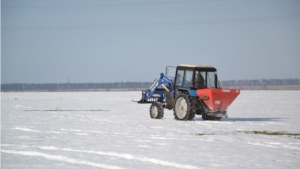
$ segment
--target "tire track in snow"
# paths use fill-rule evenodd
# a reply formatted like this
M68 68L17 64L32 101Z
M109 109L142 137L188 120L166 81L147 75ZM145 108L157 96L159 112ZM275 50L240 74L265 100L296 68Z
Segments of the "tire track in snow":
M41 131L29 129L30 128L18 127L14 127L11 129L15 130L19 130L31 132L41 132Z
M112 152L106 152L87 150L78 150L67 148L59 149L55 147L51 146L52 147L39 147L40 149L49 150L55 150L66 151L75 152L88 153L100 155L109 156L126 159L129 160L135 160L144 162L148 162L164 166L176 168L185 169L198 169L198 167L189 165L180 164L172 162L160 160L159 159L149 158L143 157L143 158L132 156L134 155L128 154L124 154Z
M108 169L123 169L120 167L110 165L95 163L88 161L81 160L69 158L64 156L58 155L51 155L43 153L41 153L33 151L23 151L5 150L1 150L2 153L15 154L17 154L27 156L34 156L43 157L47 159L52 160L60 161L69 163L74 164L88 165L89 166L101 168Z
M198 167L190 165L179 164L177 163L166 161L161 160L152 158L142 157L136 157L130 154L125 154L113 152L107 152L88 150L78 150L74 149L66 148L61 149L53 146L23 146L27 148L30 147L36 147L43 150L60 151L66 151L75 152L88 153L100 155L115 157L124 159L129 160L135 160L143 162L148 162L163 166L176 168L185 169L199 169ZM16 146L18 145L7 144L3 144L2 147L12 146ZM45 154L45 155L50 156L55 156L53 155L49 155ZM6 151L13 151L11 150L3 150ZM64 156L60 156L58 157L62 157ZM72 159L70 160L74 160L76 159ZM61 161L63 160L59 160L57 161ZM93 162L89 162L87 163L91 163ZM38 153L41 154L43 153Z

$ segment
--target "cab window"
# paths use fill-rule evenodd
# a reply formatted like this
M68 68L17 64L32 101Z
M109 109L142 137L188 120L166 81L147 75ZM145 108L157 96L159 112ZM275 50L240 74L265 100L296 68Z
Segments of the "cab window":
M184 79L183 87L192 87L193 85L192 81L193 83L193 70L185 70L185 74Z
M176 82L176 86L182 86L184 74L184 70L179 70L177 71Z

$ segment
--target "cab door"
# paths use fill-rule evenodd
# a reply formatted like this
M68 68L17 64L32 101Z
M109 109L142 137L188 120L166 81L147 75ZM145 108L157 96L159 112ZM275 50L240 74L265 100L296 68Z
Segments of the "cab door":
M175 82L175 89L182 88L193 88L193 83L194 79L193 76L193 71L194 73L193 69L177 69L176 73Z

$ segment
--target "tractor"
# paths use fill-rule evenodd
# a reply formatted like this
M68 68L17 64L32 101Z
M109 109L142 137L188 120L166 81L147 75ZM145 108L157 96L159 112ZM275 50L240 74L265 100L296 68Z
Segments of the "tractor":
M228 107L240 93L240 89L229 89L221 88L218 80L217 69L212 66L204 65L185 64L181 64L177 67L167 66L165 73L160 73L159 77L155 79L149 89L142 91L142 99L138 103L142 104L149 103L151 104L150 109L150 117L154 119L162 119L164 114L164 109L174 110L174 118L177 120L193 120L196 115L202 115L202 120L219 120L222 118L227 117L227 109ZM176 68L175 77L168 76L169 68Z

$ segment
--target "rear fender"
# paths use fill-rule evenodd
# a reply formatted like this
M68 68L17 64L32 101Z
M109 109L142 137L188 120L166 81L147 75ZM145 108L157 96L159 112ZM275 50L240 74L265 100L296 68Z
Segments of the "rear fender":
M184 92L188 92L190 96L198 96L196 92L196 90L183 88L178 88L178 91Z

